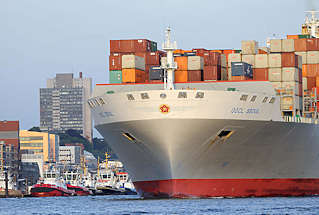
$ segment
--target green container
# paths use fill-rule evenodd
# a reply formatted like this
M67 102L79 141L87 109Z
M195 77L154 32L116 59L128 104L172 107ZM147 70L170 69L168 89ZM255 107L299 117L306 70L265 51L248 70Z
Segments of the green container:
M109 82L112 84L118 83L122 83L122 71L120 70L113 70L109 71Z
M241 53L241 50L235 50L235 53Z
M302 38L307 39L312 38L311 35L298 35L298 36L301 40Z
M152 41L151 42L151 52L153 52L157 51L157 43Z

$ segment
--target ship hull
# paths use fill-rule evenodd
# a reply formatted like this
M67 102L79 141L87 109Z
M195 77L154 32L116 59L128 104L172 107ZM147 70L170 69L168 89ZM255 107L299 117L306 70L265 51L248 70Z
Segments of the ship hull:
M210 197L287 196L294 196L317 195L319 191L319 173L318 169L319 163L319 130L317 125L300 123L290 123L270 121L235 120L207 119L157 119L153 120L141 120L101 124L96 127L125 165L139 194L145 197ZM222 129L233 131L227 139L215 139ZM123 136L123 132L132 135L136 140L132 142Z
M319 194L319 179L172 179L170 180L144 181L135 182L134 185L141 195L147 198L190 198L195 197L199 198L216 197L272 197L295 196L311 196Z

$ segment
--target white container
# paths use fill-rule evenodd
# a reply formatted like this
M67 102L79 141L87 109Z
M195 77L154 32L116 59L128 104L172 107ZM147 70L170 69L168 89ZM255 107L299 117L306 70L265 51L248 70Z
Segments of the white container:
M280 68L269 68L269 69L268 73L269 71L268 77L269 81L274 82L281 82L282 80L282 69Z
M257 54L258 48L258 42L254 40L249 40L247 41L243 41L241 42L242 50L242 54L245 55L252 55Z
M187 62L188 64L187 66L188 70L203 70L204 62L203 58L200 56L188 56Z
M232 75L231 71L231 67L228 68L228 72L227 76L228 74L227 79L230 80L231 80Z
M298 81L299 79L299 77L298 72L299 72L298 68L292 67L283 67L282 70L282 81L287 82L291 82Z
M258 54L256 55L255 56L255 68L268 68L268 54Z
M293 52L295 51L294 44L294 40L292 39L283 39L282 42L282 52Z
M255 55L242 55L242 62L245 62L252 65L254 69L255 67Z
M221 54L221 66L223 67L227 67L227 59L225 54Z
M308 51L307 54L307 64L319 64L319 51Z
M145 59L141 57L134 55L123 55L122 58L122 68L125 69L132 69L137 68L135 69L145 70Z
M234 54L229 54L228 57L228 67L231 67L231 63L234 62L242 62L242 55L239 53L232 53Z
M282 59L281 58L281 54L270 54L268 55L269 67L272 68L278 68L282 67L282 62L281 64Z
M280 39L272 39L274 40L270 40L270 52L282 52L282 40Z
M307 52L295 52L295 54L301 56L302 58L302 64L307 64Z
M282 82L282 86L283 92L287 92L285 93L293 95L298 95L299 93L299 83L297 82L291 81L293 82Z

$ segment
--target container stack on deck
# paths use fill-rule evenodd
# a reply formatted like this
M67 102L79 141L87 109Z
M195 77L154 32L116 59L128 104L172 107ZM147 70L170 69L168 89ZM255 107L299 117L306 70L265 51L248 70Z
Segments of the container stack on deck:
M281 110L289 112L302 109L301 100L302 102L302 59L295 54L294 44L294 40L287 39L285 40L270 40L270 51L266 48L258 48L258 43L255 41L242 41L242 53L230 54L228 58L229 72L229 80L234 80L233 74L231 71L232 64L239 62L244 62L253 66L253 80L267 80L271 82L278 93L281 97ZM248 79L240 79L244 81Z
M159 66L161 57L164 53L157 50L157 43L149 40L143 39L138 39L134 40L111 40L110 43L109 70L109 77L110 83L141 83L148 82L149 76L149 68L152 66Z

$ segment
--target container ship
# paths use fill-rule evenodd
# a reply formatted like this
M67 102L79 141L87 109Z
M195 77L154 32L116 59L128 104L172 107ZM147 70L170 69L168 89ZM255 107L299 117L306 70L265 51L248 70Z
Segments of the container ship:
M167 28L163 51L157 51L155 43L147 40L111 40L110 69L110 84L97 84L92 97L87 101L95 118L95 127L106 140L123 163L132 178L135 187L140 195L147 198L238 197L289 196L319 195L319 131L317 115L317 97L319 58L318 20L313 12L302 27L303 35L288 35L286 39L270 39L267 47L258 47L257 41L242 41L242 50L209 50L203 49L179 50L170 37L171 29Z

